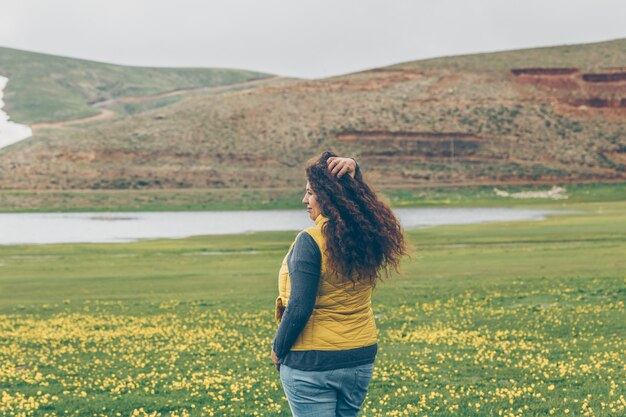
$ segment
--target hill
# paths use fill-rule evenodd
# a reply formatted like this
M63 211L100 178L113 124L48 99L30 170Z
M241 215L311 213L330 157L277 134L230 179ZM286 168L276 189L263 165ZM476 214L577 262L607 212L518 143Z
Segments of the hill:
M147 68L122 66L24 51L0 47L0 74L10 79L5 92L5 110L15 121L25 124L74 119L96 115L100 111L92 105L111 99L128 96L148 96L176 90L234 84L257 79L267 78L271 75L257 72L228 69Z
M626 39L608 42L472 55L412 62L326 79L257 86L248 90L190 97L157 109L67 129L41 130L36 137L0 151L0 189L158 189L301 188L303 162L320 151L329 148L357 157L375 184L382 188L406 188L436 185L604 182L626 181Z

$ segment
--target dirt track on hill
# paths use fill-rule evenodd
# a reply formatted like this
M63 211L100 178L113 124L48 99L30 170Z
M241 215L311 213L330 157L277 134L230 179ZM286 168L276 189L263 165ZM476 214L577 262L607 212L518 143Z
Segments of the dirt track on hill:
M83 118L60 122L46 123L42 123L34 124L30 126L34 133L46 129L56 129L69 127L81 124L114 119L116 113L110 110L106 109L102 109L100 114Z
M234 89L260 87L265 87L271 85L285 85L296 80L283 77L272 77L267 78L220 86L215 86L194 88L171 91L154 95L144 96L124 96L109 100L94 103L94 107L103 108L114 104L123 103L138 103L183 95L190 95L210 93L221 92L227 92Z
M32 124L30 128L35 132L47 129L55 129L71 127L77 125L114 119L117 115L117 113L107 108L116 104L127 103L132 103L134 104L183 95L198 95L210 93L227 92L234 89L274 86L283 86L298 80L284 77L272 77L265 79L255 80L234 84L219 86L204 87L176 90L149 96L125 96L98 102L93 104L93 107L100 110L100 114L92 116L64 121Z

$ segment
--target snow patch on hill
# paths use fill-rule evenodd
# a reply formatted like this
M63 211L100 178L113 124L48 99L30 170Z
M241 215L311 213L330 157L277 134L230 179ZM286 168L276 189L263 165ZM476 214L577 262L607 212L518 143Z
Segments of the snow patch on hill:
M0 75L0 149L18 142L31 136L32 136L32 131L30 127L9 121L9 116L1 109L4 107L3 96L3 90L9 79Z

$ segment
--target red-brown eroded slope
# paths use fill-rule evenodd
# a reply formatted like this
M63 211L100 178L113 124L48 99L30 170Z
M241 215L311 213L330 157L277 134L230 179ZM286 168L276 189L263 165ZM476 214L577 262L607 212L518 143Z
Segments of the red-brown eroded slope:
M609 72L597 73L582 73L576 68L523 68L510 70L517 82L525 84L531 84L562 104L571 106L595 109L602 108L613 109L621 115L626 107L626 73L617 68L606 70Z

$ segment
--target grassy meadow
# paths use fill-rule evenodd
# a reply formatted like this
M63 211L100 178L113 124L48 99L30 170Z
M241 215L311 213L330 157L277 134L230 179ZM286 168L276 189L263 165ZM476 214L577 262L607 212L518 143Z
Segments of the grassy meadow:
M114 244L75 244L32 246L0 246L0 416L290 416L277 374L268 357L274 330L273 311L278 266L295 233L279 232ZM380 331L379 351L370 390L362 411L363 416L626 416L626 203L622 201L592 201L583 202L569 202L566 207L574 211L541 221L440 227L408 231L412 256L403 263L402 274L382 282L375 291L374 307Z
M301 200L303 192L304 180L300 180L298 187L282 188L241 188L134 190L0 190L0 212L39 212L178 211L234 210L294 209L302 207ZM539 184L521 185L436 186L432 187L422 186L415 188L383 188L378 191L393 207L531 207L566 207L573 203L626 200L626 182L609 183L565 184L567 200L549 201L546 206L546 199L526 199L504 198L496 195L494 188L513 193L524 191L547 191L551 186Z

